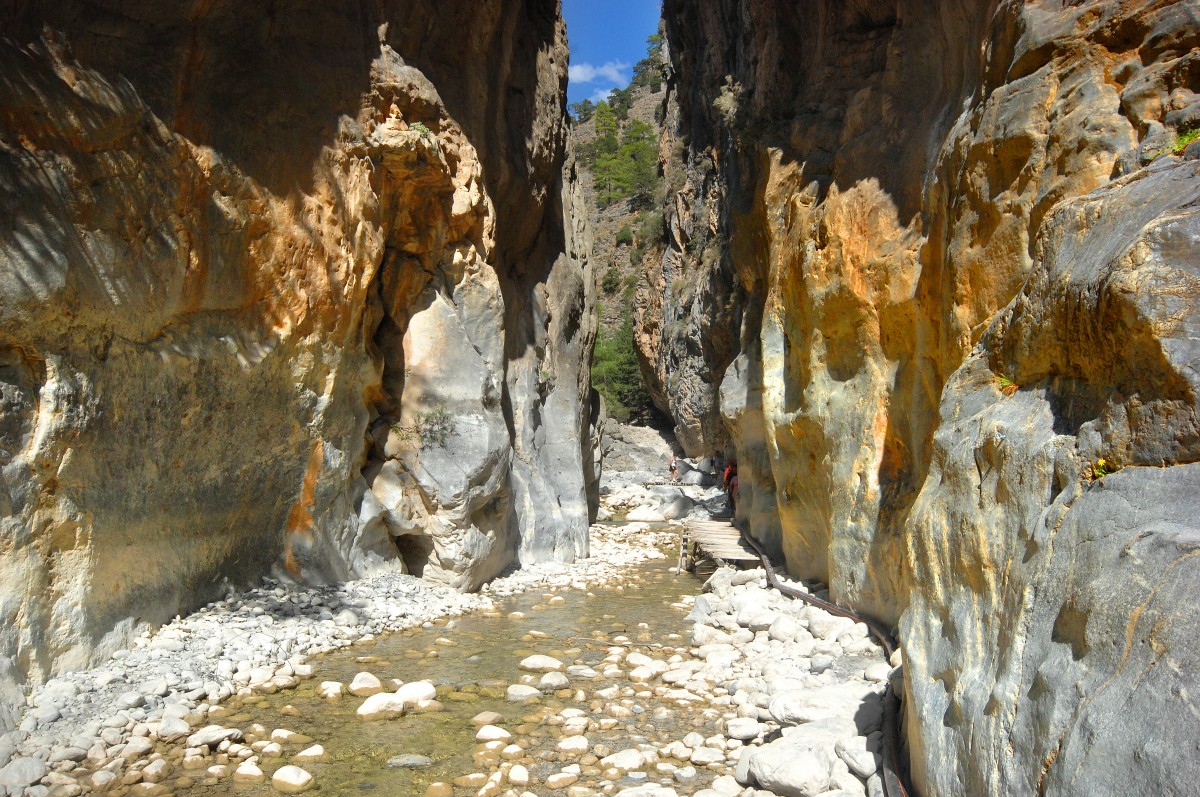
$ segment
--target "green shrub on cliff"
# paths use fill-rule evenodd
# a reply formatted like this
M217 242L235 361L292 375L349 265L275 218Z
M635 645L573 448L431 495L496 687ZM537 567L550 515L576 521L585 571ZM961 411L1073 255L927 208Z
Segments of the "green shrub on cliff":
M595 112L596 106L590 99L585 99L581 101L570 105L569 109L576 123L582 123L589 120Z
M604 293L610 295L615 294L621 283L621 278L620 271L615 267L610 267L606 272L602 278L601 287Z
M1168 148L1159 153L1160 155L1169 153L1176 155L1181 155L1188 145L1200 139L1200 126L1179 134Z
M637 234L638 244L642 249L661 240L664 234L664 217L662 211L648 211L640 217Z
M739 131L743 124L743 89L740 83L733 80L728 74L725 78L725 84L720 90L718 97L714 99L712 105L728 129L732 131Z
M593 355L591 375L593 385L605 400L609 415L621 422L647 419L653 410L648 390L643 380L634 345L632 314L629 303L626 303L621 326L611 331L602 328L598 334Z
M654 34L647 39L647 55L634 66L631 85L649 88L651 92L656 93L661 90L663 80L662 39L660 35Z
M636 207L647 207L652 203L657 185L657 154L652 126L636 120L630 120L618 136L607 131L594 142L594 152L585 153L585 163L593 174L597 205L602 209L617 201L628 200ZM602 114L608 115L606 103L601 102L595 116L599 133Z

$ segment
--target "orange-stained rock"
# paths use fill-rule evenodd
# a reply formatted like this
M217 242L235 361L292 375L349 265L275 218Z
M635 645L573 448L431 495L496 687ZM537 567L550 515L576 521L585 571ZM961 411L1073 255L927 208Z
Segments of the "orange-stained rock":
M568 560L587 552L587 485L595 481L587 361L595 327L586 223L572 210L579 197L567 147L565 30L554 2L507 3L482 12L472 1L384 3L361 8L316 2L174 4L71 1L0 9L0 454L3 539L0 543L0 662L0 688L86 665L136 632L277 569L313 582L410 567L470 589L513 561ZM434 410L446 412L445 450L391 444L380 430L410 428ZM406 487L384 513L368 482L384 466L397 471ZM453 451L474 482L465 487L434 461ZM478 429L486 429L486 445L467 447Z
M834 2L665 0L664 13L674 75L668 90L666 171L675 191L666 201L669 251L649 272L639 345L658 393L667 397L681 443L695 456L729 444L739 461L739 514L793 572L829 583L833 597L901 627L909 670L907 732L920 794L1024 795L1172 789L1179 772L1172 751L1197 734L1194 714L1164 693L1189 694L1200 688L1183 652L1197 597L1187 568L1196 524L1186 524L1194 395L1184 375L1195 371L1196 353L1180 332L1194 313L1192 222L1193 159L1168 178L1156 156L1200 121L1200 87L1193 64L1200 40L1194 3L1076 3ZM1100 545L1067 513L1061 540L1041 527L1091 459L1110 449L1125 464L1140 432L1142 465L1168 466L1160 478L1124 482L1131 505L1093 500L1089 522L1115 512L1113 536ZM1153 694L1132 699L1133 686L1104 693L1125 676L1112 639L1138 672L1155 672ZM1010 415L984 406L987 396L1059 391ZM1141 584L1155 568L1166 570L1163 597ZM1123 612L1099 604L1132 581ZM1157 619L1140 625L1129 615L1150 599ZM1144 559L1116 557L1119 546L1145 546ZM1127 229L1141 206L1151 216ZM1150 185L1170 194L1150 203ZM1113 266L1100 274L1085 256ZM1001 414L1008 431L990 435Z

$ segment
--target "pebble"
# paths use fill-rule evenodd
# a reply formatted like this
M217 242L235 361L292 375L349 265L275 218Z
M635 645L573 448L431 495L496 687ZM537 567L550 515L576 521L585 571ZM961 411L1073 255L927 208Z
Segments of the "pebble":
M891 665L885 662L878 662L866 668L864 672L864 678L871 681L884 682L890 678L892 671Z
M551 691L564 688L570 685L569 677L558 671L545 673L539 680L538 683L539 688L544 690Z
M115 773L105 770L101 770L92 774L89 780L92 789L97 792L103 793L113 787L119 779Z
M17 788L29 786L38 782L45 776L48 770L46 763L39 758L27 757L17 757L9 761L0 771L0 785Z
M500 723L503 719L503 715L493 711L484 711L472 718L471 723L477 725L492 725Z
M385 767L392 768L422 768L431 766L435 763L434 759L424 755L416 754L401 754L390 758L385 762Z
M383 686L381 681L375 676L368 672L359 672L353 679L348 688L349 693L355 696L362 697L368 697L379 693L383 691Z
M338 700L347 689L344 683L333 681L323 681L318 688L318 694L322 699L331 700Z
M310 789L314 784L314 778L309 772L297 766L287 765L280 768L272 775L271 784L277 790L284 793L299 793Z
M531 672L545 672L560 671L566 668L564 663L558 659L547 655L537 654L526 657L519 663L519 669Z
M174 742L182 739L188 736L191 732L190 726L186 721L179 717L171 716L165 716L160 723L156 734L159 740L166 742Z
M423 680L404 684L395 690L395 696L409 705L415 706L423 701L431 701L435 699L437 693L436 688L431 681Z
M726 735L730 738L744 741L755 738L763 734L766 730L765 726L760 723L755 719L743 717L732 719L726 723Z
M632 771L641 768L645 763L645 759L642 753L635 749L629 748L605 757L600 762L602 766L623 771Z
M243 737L241 731L237 729L227 728L217 725L211 725L203 728L189 736L186 743L188 747L200 747L207 746L214 747L224 740L239 740Z
M293 761L306 762L313 762L325 760L326 756L325 748L318 743L306 748L293 756Z
M531 698L541 697L541 693L539 689L531 686L520 684L513 684L508 687L506 691L506 697L508 701L519 702Z
M512 734L508 731L500 727L493 725L485 725L477 731L475 738L477 742L484 742L507 741L512 738Z
M264 774L258 766L249 762L244 762L237 767L233 773L233 778L234 782L251 783L262 782L265 778Z
M584 736L580 735L566 736L558 742L556 746L558 750L565 753L577 755L586 752L589 748L589 740Z
M410 702L394 693L378 693L367 698L355 712L360 719L371 721L393 719L404 715L409 706Z
M694 750L688 760L696 766L705 766L723 761L725 758L724 752L719 749L708 747L699 747Z
M570 772L560 772L551 775L545 779L546 786L551 789L562 789L578 781L580 775Z

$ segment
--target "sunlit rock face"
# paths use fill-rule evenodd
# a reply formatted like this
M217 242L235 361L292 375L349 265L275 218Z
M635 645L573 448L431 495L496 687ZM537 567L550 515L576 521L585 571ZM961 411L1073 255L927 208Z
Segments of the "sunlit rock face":
M649 282L663 287L648 305L660 318L644 350L662 382L709 386L704 402L719 407L740 462L741 514L795 573L826 580L835 597L900 626L908 660L907 729L916 782L924 795L1169 792L1198 768L1171 758L1200 731L1186 696L1200 687L1186 643L1197 632L1189 611L1200 595L1189 557L1196 550L1195 373L1200 356L1192 332L1197 307L1196 160L1154 156L1200 121L1197 11L1194 3L812 3L667 0L665 14L674 74L669 107L680 125L663 150L680 171L667 207L672 249ZM721 258L695 256L711 242L724 240ZM1119 472L1093 481L1097 459ZM705 348L682 340L704 334L718 342ZM689 344L700 358L671 358Z
M565 33L556 3L389 2L352 7L299 0L264 4L218 1L196 4L104 2L11 5L0 12L0 475L0 681L5 686L80 666L125 643L135 627L164 620L265 573L317 582L405 567L471 589L512 563L572 559L586 552L587 484L594 481L587 362L594 331L592 281L564 119Z
M927 477L906 523L912 572L911 604L902 618L911 700L909 735L920 777L931 793L1059 794L1171 792L1200 773L1196 761L1178 762L1175 751L1195 739L1200 727L1190 696L1200 681L1200 622L1194 608L1200 595L1200 371L1200 255L1200 160L1164 159L1080 198L1065 200L1046 218L1034 248L1035 269L1017 297L997 316L943 391Z

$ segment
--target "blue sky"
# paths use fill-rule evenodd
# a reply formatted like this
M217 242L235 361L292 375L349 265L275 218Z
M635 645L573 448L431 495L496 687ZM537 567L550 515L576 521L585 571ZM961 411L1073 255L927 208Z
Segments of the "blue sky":
M568 87L568 103L574 103L586 98L603 99L612 88L624 88L631 78L633 65L646 55L646 38L657 32L660 13L660 0L562 0L570 50L570 77Z

